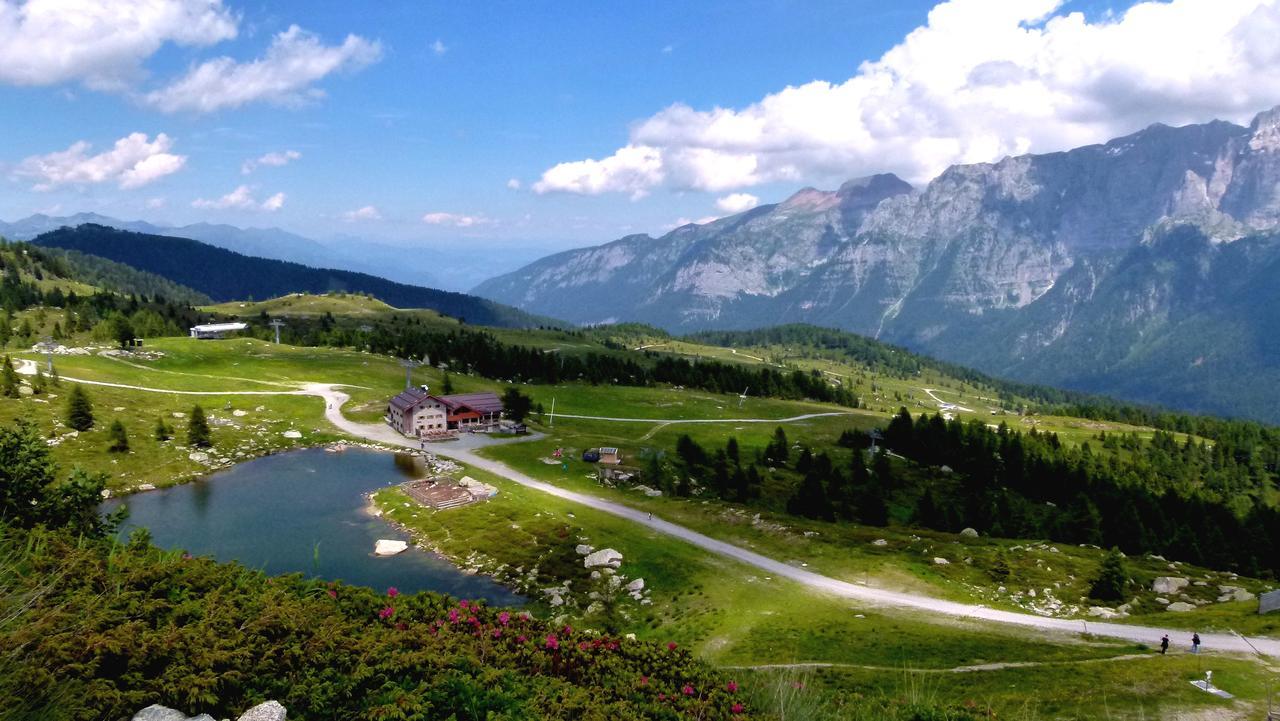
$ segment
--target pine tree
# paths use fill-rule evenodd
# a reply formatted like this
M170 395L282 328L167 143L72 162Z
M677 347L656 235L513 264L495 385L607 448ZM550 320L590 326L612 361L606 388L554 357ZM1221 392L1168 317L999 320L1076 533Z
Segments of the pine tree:
M158 416L154 431L154 437L159 442L164 442L168 440L172 437L172 430L166 425L162 416Z
M818 472L809 472L804 478L802 482L793 495L787 502L787 511L795 515L803 516L807 518L825 520L834 520L833 509Z
M212 446L210 430L203 409L197 404L191 411L187 432L187 444L192 447L202 448Z
M44 393L47 389L48 383L48 379L44 372L43 368L37 364L36 369L36 373L33 379L32 384L33 394L40 395Z
M0 369L0 395L7 397L15 398L19 396L19 387L18 376L9 356L5 354Z
M1124 599L1128 583L1128 575L1122 555L1118 549L1113 547L1103 559L1099 573L1092 583L1089 593L1090 597L1098 600L1109 601L1120 601Z
M450 375L446 372L443 376L442 383L442 393L446 395L453 394L454 390Z
M129 451L129 445L126 428L120 420L116 419L111 424L108 431L108 451L114 453L123 453Z
M789 459L790 445L784 430L780 426L775 429L774 436L766 448L765 455L765 459L772 465L781 465L786 463Z
M66 424L73 429L81 432L90 430L94 424L92 405L88 395L81 385L77 384L72 387L68 397L66 416Z

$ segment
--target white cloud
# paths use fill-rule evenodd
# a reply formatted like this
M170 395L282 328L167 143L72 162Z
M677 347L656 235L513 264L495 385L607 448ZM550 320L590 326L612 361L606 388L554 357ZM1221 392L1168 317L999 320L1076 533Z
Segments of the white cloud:
M546 170L534 190L591 194L641 191L659 186L724 191L777 181L824 183L887 170L917 182L928 180L950 164L997 160L1007 154L1053 151L1106 140L1158 121L1176 124L1224 118L1240 121L1280 101L1280 0L1177 0L1140 2L1121 14L1108 14L1092 22L1079 12L1062 12L1063 0L951 0L934 6L927 20L877 60L862 63L854 76L842 82L817 81L783 89L745 107L701 110L677 103L632 126L628 143L607 158L564 162Z
M48 0L0 0L0 83L35 86L77 82L99 90L120 90L142 76L142 63L167 43L185 46L206 46L237 36L237 18L217 0L112 0L108 2Z
M169 153L174 141L162 132L151 141L145 133L133 133L116 141L112 149L96 155L88 155L92 145L86 141L77 141L66 150L27 158L20 162L14 172L15 176L36 180L33 190L43 191L64 185L82 185L115 182L122 190L141 187L181 169L188 157Z
M662 47L661 50L661 54L668 54L668 55L672 53L674 49L673 45L669 44Z
M342 219L346 222L353 222L373 220L381 220L382 216L379 210L375 206L367 205L357 209L348 211L342 213Z
M753 208L759 205L760 200L757 196L747 193L733 193L717 199L715 204L718 210L731 214L740 213Z
M481 215L464 215L445 212L430 212L421 217L423 222L432 225L445 225L463 228L492 224L493 221Z
M609 157L602 160L589 159L558 164L544 172L540 180L532 186L534 191L539 194L556 191L565 191L592 195L607 192L628 192L635 196L647 193L647 189L662 183L665 179L663 151L655 147L628 145Z
M256 200L252 189L247 185L240 185L234 190L227 194L216 199L197 199L190 204L196 208L225 210L229 209L274 212L283 207L286 198L285 193L279 192L260 202Z
M260 166L277 167L283 166L302 157L300 152L293 150L287 150L279 152L269 152L255 159L251 159L247 160L242 163L241 172L246 175L251 173Z
M437 56L442 56L447 52L448 48L440 39L436 39L429 47L432 52Z
M521 189L522 185L521 181L515 177L509 179L506 183L506 188L513 190L517 190Z
M705 216L697 219L692 219L685 217L679 217L673 222L663 227L664 230L668 231L691 224L698 225L703 225L720 219L720 216Z
M287 106L298 106L325 94L313 84L332 73L343 70L356 71L379 60L382 53L380 43L349 34L341 45L327 46L315 35L295 25L275 36L263 58L240 64L228 56L206 61L190 69L185 76L166 87L146 94L142 101L165 112L188 111L202 113L238 107L258 101Z
M167 203L167 199L163 197L151 197L146 202L146 207L150 209L159 209L165 207Z

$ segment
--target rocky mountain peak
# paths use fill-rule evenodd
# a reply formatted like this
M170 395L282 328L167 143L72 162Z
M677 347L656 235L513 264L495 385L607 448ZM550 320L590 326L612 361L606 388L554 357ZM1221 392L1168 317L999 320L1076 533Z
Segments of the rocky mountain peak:
M816 212L820 212L837 206L841 200L837 192L829 191L824 191L809 187L805 187L795 193L780 204L779 209L802 209Z
M1251 137L1249 145L1253 151L1275 152L1280 151L1280 105L1269 110L1259 113L1253 120L1250 126Z

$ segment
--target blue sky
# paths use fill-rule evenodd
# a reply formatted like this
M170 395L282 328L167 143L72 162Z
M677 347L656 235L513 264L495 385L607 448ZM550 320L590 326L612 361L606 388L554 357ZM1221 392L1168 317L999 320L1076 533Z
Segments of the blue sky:
M0 219L82 211L175 224L203 221L282 227L315 237L349 236L425 246L463 239L485 252L549 250L602 242L633 232L662 233L682 221L701 220L781 198L806 184L832 188L844 179L889 169L919 184L952 162L989 161L1016 152L1057 150L1135 130L1153 121L1188 122L1223 117L1239 120L1280 101L1275 70L1276 52L1244 31L1277 18L1274 2L1178 0L1140 5L1032 0L953 0L949 2L724 2L606 3L282 2L261 6L204 0L163 0L159 17L143 22L101 13L0 0L0 60ZM70 20L93 31L82 37L67 29ZM1159 48L1180 43L1183 61ZM1223 57L1243 66L1224 71Z

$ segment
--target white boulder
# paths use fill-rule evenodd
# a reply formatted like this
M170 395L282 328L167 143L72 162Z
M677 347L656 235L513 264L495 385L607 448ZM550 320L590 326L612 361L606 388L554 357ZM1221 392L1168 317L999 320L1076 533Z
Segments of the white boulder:
M1167 611L1174 612L1188 612L1193 610L1197 607L1190 603L1180 601L1169 604L1166 608Z
M934 565L949 565L950 561L944 558L939 557L935 557L933 560Z
M248 710L239 717L238 721L285 721L287 716L287 712L284 706L277 701L271 700L253 707Z
M961 531L959 535L969 538L976 538L980 535L974 528L966 527Z
M1163 595L1176 594L1191 583L1189 579L1181 577L1158 577L1154 579L1152 586L1152 591Z
M584 560L584 567L589 568L605 567L612 568L618 568L623 558L622 554L614 549L607 548L588 554Z
M629 592L637 592L642 590L645 587L644 578L637 578L626 584L625 590Z
M393 556L405 551L408 547L408 543L404 541L399 540L379 539L376 543L374 553L379 556Z

